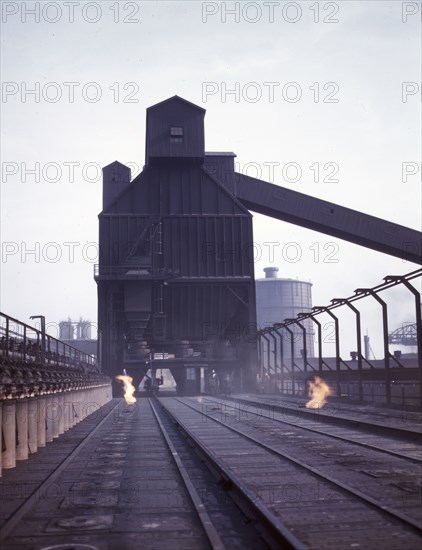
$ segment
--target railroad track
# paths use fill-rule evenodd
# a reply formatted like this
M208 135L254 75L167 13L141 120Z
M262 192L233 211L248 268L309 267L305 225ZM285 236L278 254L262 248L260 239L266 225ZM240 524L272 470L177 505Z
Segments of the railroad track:
M166 398L140 399L135 407L126 406L120 399L104 406L101 418L83 421L52 445L5 473L0 486L45 469L44 477L3 522L0 532L1 550L21 548L40 550L64 543L67 547L113 550L160 547L177 542L184 550L270 548L333 550L348 548L419 549L421 541L421 504L411 491L409 472L420 468L420 458L399 456L389 449L345 439L344 435L321 432L334 429L311 421L307 427L278 418L278 414L242 417L239 407L229 399L203 398ZM390 468L408 471L398 479L409 483L400 488L385 472L387 462ZM48 450L62 448L61 459L48 469ZM54 500L42 498L53 487L60 488L61 497Z
M276 547L276 543L267 532L256 533L253 525L247 527L245 523L250 521L251 517L244 517L242 523L237 525L233 523L233 517L238 515L234 502L227 498L224 489L220 487L212 476L210 472L204 472L198 477L201 461L196 453L204 449L195 443L195 457L192 456L192 447L186 443L185 437L181 438L181 434L169 420L167 415L164 416L155 398L148 400L160 430L186 488L193 506L208 540L210 549L219 550L234 548L263 548ZM215 471L218 466L208 454L201 454L201 458ZM286 548L303 548L300 546L286 545ZM211 503L212 511L208 512L207 507ZM263 541L262 535L266 535L267 542ZM225 524L229 518L230 528ZM222 525L221 519L223 515L225 519ZM289 540L289 535L286 531L287 541ZM216 502L220 505L215 509Z
M255 491L250 491L247 486L243 483L231 472L227 468L209 448L201 442L189 428L179 422L181 421L176 417L162 404L161 399L155 400L173 421L184 435L191 443L196 452L199 454L208 467L219 480L219 484L224 492L228 492L234 501L245 514L248 522L253 522L261 533L270 548L280 548L280 543L283 549L301 550L305 550L305 546L264 506L256 499ZM250 548L256 548L256 546L248 544L240 548L252 547Z
M252 500L278 522L280 533L290 532L305 547L318 549L365 548L382 547L386 549L420 549L422 526L420 492L417 482L420 477L420 461L368 445L360 445L356 453L357 443L302 427L287 425L269 418L264 426L261 419L238 419L232 402L206 398L188 399L168 398L159 400L161 404L179 426L205 454L218 464L220 475L224 476L237 487L242 487L244 496L253 496ZM408 475L409 465L414 469Z
M370 412L363 407L348 407L342 403L330 403L322 409L306 409L303 402L283 396L282 401L278 397L273 398L266 396L244 395L246 396L225 396L225 399L251 406L266 406L297 419L310 420L336 425L354 427L358 428L360 432L365 431L372 433L385 433L390 437L395 436L412 440L418 439L422 442L422 418L420 413L411 413L392 409L388 411L375 411L372 406Z
M70 437L70 432L41 452L18 464L16 469L5 471L0 483L3 504L11 488L20 478L31 477L31 467L35 474L39 467L45 468L44 478L37 483L31 482L32 491L9 514L2 524L0 531L0 545L3 550L20 548L38 550L56 547L98 550L111 550L157 548L181 548L185 550L264 549L279 547L272 534L273 524L267 528L257 514L252 515L249 508L242 511L218 481L198 453L163 412L155 399L140 399L135 406L128 406L121 400L115 400L103 408L101 419L80 422ZM62 452L61 460L48 470L48 452L55 444L55 453ZM303 549L286 530L284 548ZM51 488L60 489L60 498L44 498L52 494ZM277 531L277 541L281 540Z
M236 415L243 420L250 418L269 420L306 431L349 443L369 449L401 458L405 458L411 462L422 464L422 446L416 433L407 435L405 439L412 439L412 443L403 448L403 441L394 429L390 437L377 434L377 425L373 425L373 430L365 430L369 435L362 434L362 430L353 427L339 427L326 422L313 415L298 416L290 420L286 418L284 412L279 412L264 402L255 401L246 403L242 402L244 407L237 407L231 400L206 397L207 402L219 404L226 411L233 410ZM256 410L248 409L252 403Z

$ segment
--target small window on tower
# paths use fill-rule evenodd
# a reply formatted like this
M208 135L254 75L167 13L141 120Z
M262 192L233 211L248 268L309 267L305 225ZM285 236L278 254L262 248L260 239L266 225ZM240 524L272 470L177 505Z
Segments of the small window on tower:
M183 141L183 135L184 135L183 131L183 127L171 127L170 130L170 139L171 143L182 143Z

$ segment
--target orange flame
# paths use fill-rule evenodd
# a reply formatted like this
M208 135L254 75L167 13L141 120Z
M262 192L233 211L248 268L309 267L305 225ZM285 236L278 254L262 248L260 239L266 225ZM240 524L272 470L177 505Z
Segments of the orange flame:
M124 397L125 399L127 404L132 404L136 403L136 399L133 394L136 390L132 383L133 379L132 377L125 375L119 375L115 377L116 379L123 382L124 386Z
M305 404L306 408L312 408L314 409L321 408L327 403L327 398L333 394L333 391L327 383L319 376L315 376L313 380L309 382L308 394L311 399Z

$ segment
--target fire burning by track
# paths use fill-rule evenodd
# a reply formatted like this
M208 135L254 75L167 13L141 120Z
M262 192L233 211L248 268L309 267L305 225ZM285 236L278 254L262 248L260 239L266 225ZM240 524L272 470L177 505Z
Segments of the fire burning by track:
M127 375L119 375L114 378L119 381L123 382L124 388L124 397L127 404L133 404L137 401L133 394L135 393L136 389L133 385L132 382L133 382L133 378Z
M327 403L327 398L333 394L332 388L319 376L315 376L313 380L309 382L308 394L311 399L305 404L306 408L310 408L314 409L321 408Z

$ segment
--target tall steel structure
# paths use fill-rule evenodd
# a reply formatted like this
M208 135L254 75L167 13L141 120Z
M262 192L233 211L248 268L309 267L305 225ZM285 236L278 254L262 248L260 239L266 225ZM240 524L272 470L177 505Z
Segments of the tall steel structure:
M226 377L247 374L256 360L255 327L255 290L250 245L252 241L252 215L232 193L225 179L212 174L205 166L226 166L234 173L234 154L204 152L204 109L176 96L147 109L146 136L146 167L130 184L130 169L117 162L104 168L103 197L103 210L99 217L100 262L95 275L98 285L98 321L101 344L100 357L103 371L113 376L126 369L138 383L159 353L167 354L168 359L154 361L154 367L169 367L181 391L198 391L204 374L200 367L214 369Z
M98 292L99 358L104 372L113 376L125 369L139 382L159 352L170 359L154 361L154 366L170 367L180 391L198 391L207 371L214 370L226 379L234 377L239 384L255 378L253 372L257 368L255 332L256 319L252 248L252 218L250 210L347 240L385 253L421 263L421 234L417 231L234 172L234 153L206 153L204 145L204 120L205 110L179 97L175 96L147 109L146 134L146 160L144 170L131 182L130 168L116 161L103 169L103 210L99 216L99 264L95 269Z

